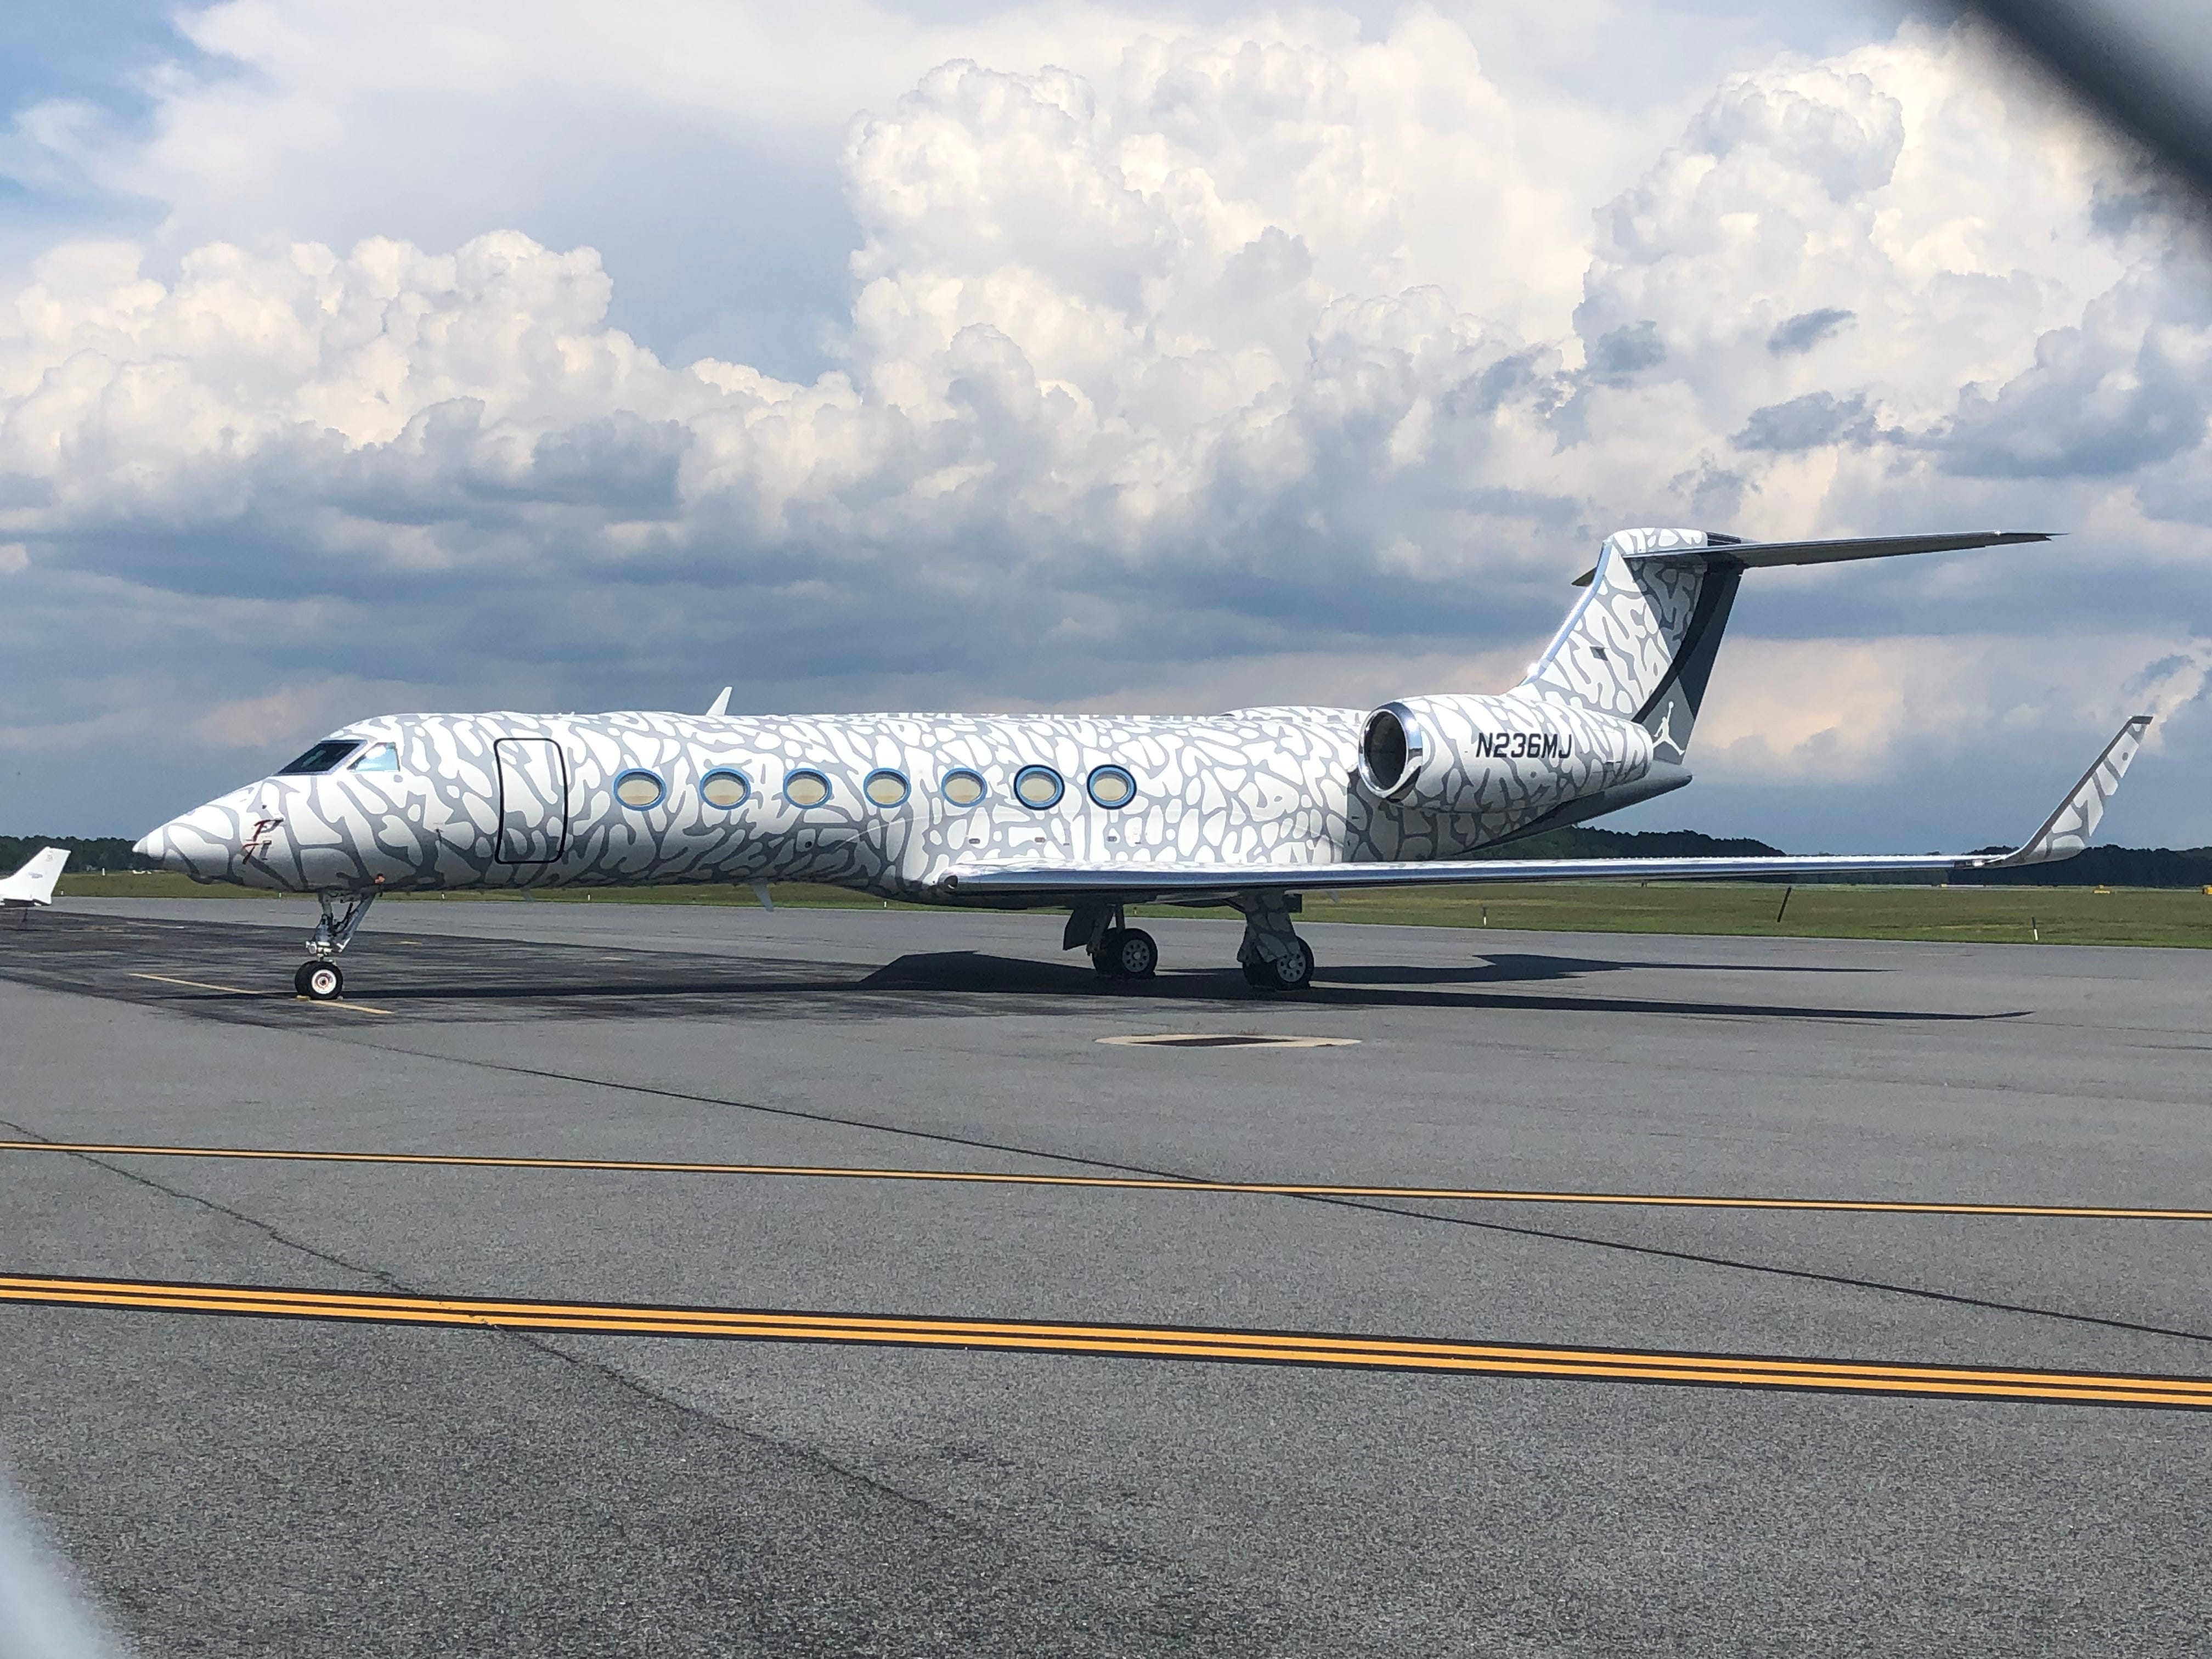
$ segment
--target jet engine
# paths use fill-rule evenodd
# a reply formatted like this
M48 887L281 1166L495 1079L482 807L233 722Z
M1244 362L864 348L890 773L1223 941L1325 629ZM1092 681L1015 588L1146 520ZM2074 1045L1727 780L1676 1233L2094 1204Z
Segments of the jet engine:
M1632 720L1510 692L1501 696L1448 696L1413 698L1383 704L1366 718L1359 746L1359 777L1374 796L1403 807L1443 814L1506 814L1517 822L1527 822L1583 797L1607 797L1607 809L1659 793L1689 781L1680 768L1662 765L1648 787L1640 787L1654 771L1653 736Z

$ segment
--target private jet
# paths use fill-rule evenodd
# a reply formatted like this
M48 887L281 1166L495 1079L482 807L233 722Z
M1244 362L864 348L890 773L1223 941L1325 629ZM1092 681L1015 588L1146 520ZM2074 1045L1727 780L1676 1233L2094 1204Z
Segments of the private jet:
M313 1000L343 994L339 957L381 893L719 883L825 882L881 897L942 905L1067 910L1062 948L1085 948L1103 976L1149 977L1160 953L1126 911L1137 903L1233 907L1246 922L1237 956L1249 984L1266 994L1299 992L1314 982L1315 956L1292 922L1308 890L1609 878L1640 881L1972 872L2061 860L2085 848L2150 721L2130 718L2039 831L2007 854L1548 860L1474 854L1644 801L1690 783L1686 751L1738 584L1748 570L2046 541L2045 533L2010 532L1763 543L1691 529L1635 529L1607 537L1566 621L1520 684L1498 695L1419 695L1364 710L1285 705L1178 718L940 714L732 716L726 689L707 713L402 714L365 719L331 734L277 772L165 823L137 845L143 857L199 881L318 895L322 909L294 986Z

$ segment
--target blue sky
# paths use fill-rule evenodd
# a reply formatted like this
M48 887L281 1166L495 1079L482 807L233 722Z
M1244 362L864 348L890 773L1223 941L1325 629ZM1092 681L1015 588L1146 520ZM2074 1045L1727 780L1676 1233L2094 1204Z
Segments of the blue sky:
M1197 708L1500 688L1543 641L1598 536L1626 524L1680 523L1770 537L1964 527L2063 529L2056 548L1759 578L1747 585L1692 758L1698 785L1621 821L1759 835L1795 849L1978 845L2023 830L2138 703L2167 716L2107 830L2116 840L2193 846L2208 834L2208 272L2200 234L2157 180L1977 32L1875 7L1560 5L1250 11L1226 7L529 4L33 4L0 15L0 828L132 834L358 715L404 708L694 707L733 681L740 708Z

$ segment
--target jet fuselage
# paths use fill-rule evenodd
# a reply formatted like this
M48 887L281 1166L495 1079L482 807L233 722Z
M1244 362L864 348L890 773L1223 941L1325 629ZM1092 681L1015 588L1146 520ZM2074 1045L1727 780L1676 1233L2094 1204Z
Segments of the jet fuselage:
M1453 858L1510 836L1567 803L1637 781L1651 769L1652 738L1633 722L1516 692L1465 700L1481 771L1455 811L1380 800L1357 781L1363 710L1281 707L1203 717L1006 716L903 714L754 718L665 714L402 715L348 726L289 768L171 821L141 843L149 856L203 880L284 890L349 893L697 882L820 881L887 897L932 899L952 867L1028 863L1139 866L1155 862L1321 866L1363 860Z

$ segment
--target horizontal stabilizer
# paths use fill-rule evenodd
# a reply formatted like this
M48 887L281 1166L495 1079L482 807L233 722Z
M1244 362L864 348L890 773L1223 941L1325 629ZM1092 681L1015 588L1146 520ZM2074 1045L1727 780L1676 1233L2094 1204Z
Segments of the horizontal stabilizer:
M946 894L1033 895L1041 899L1109 896L1123 904L1153 898L1431 885L1572 880L1692 880L1970 872L2058 860L2083 850L2142 741L2152 717L2139 714L2128 720L2081 781L2027 843L2006 854L1841 855L1668 859L1511 860L1288 865L1176 864L1094 867L1056 867L1042 864L957 867L942 882Z
M1669 549L1628 556L1642 558L1694 559L1752 568L1810 564L2042 542L2053 539L2053 532L1976 532L1820 540L1750 543L1710 534L1703 549ZM1574 586L1586 586L1595 575L1595 568L1575 580Z

